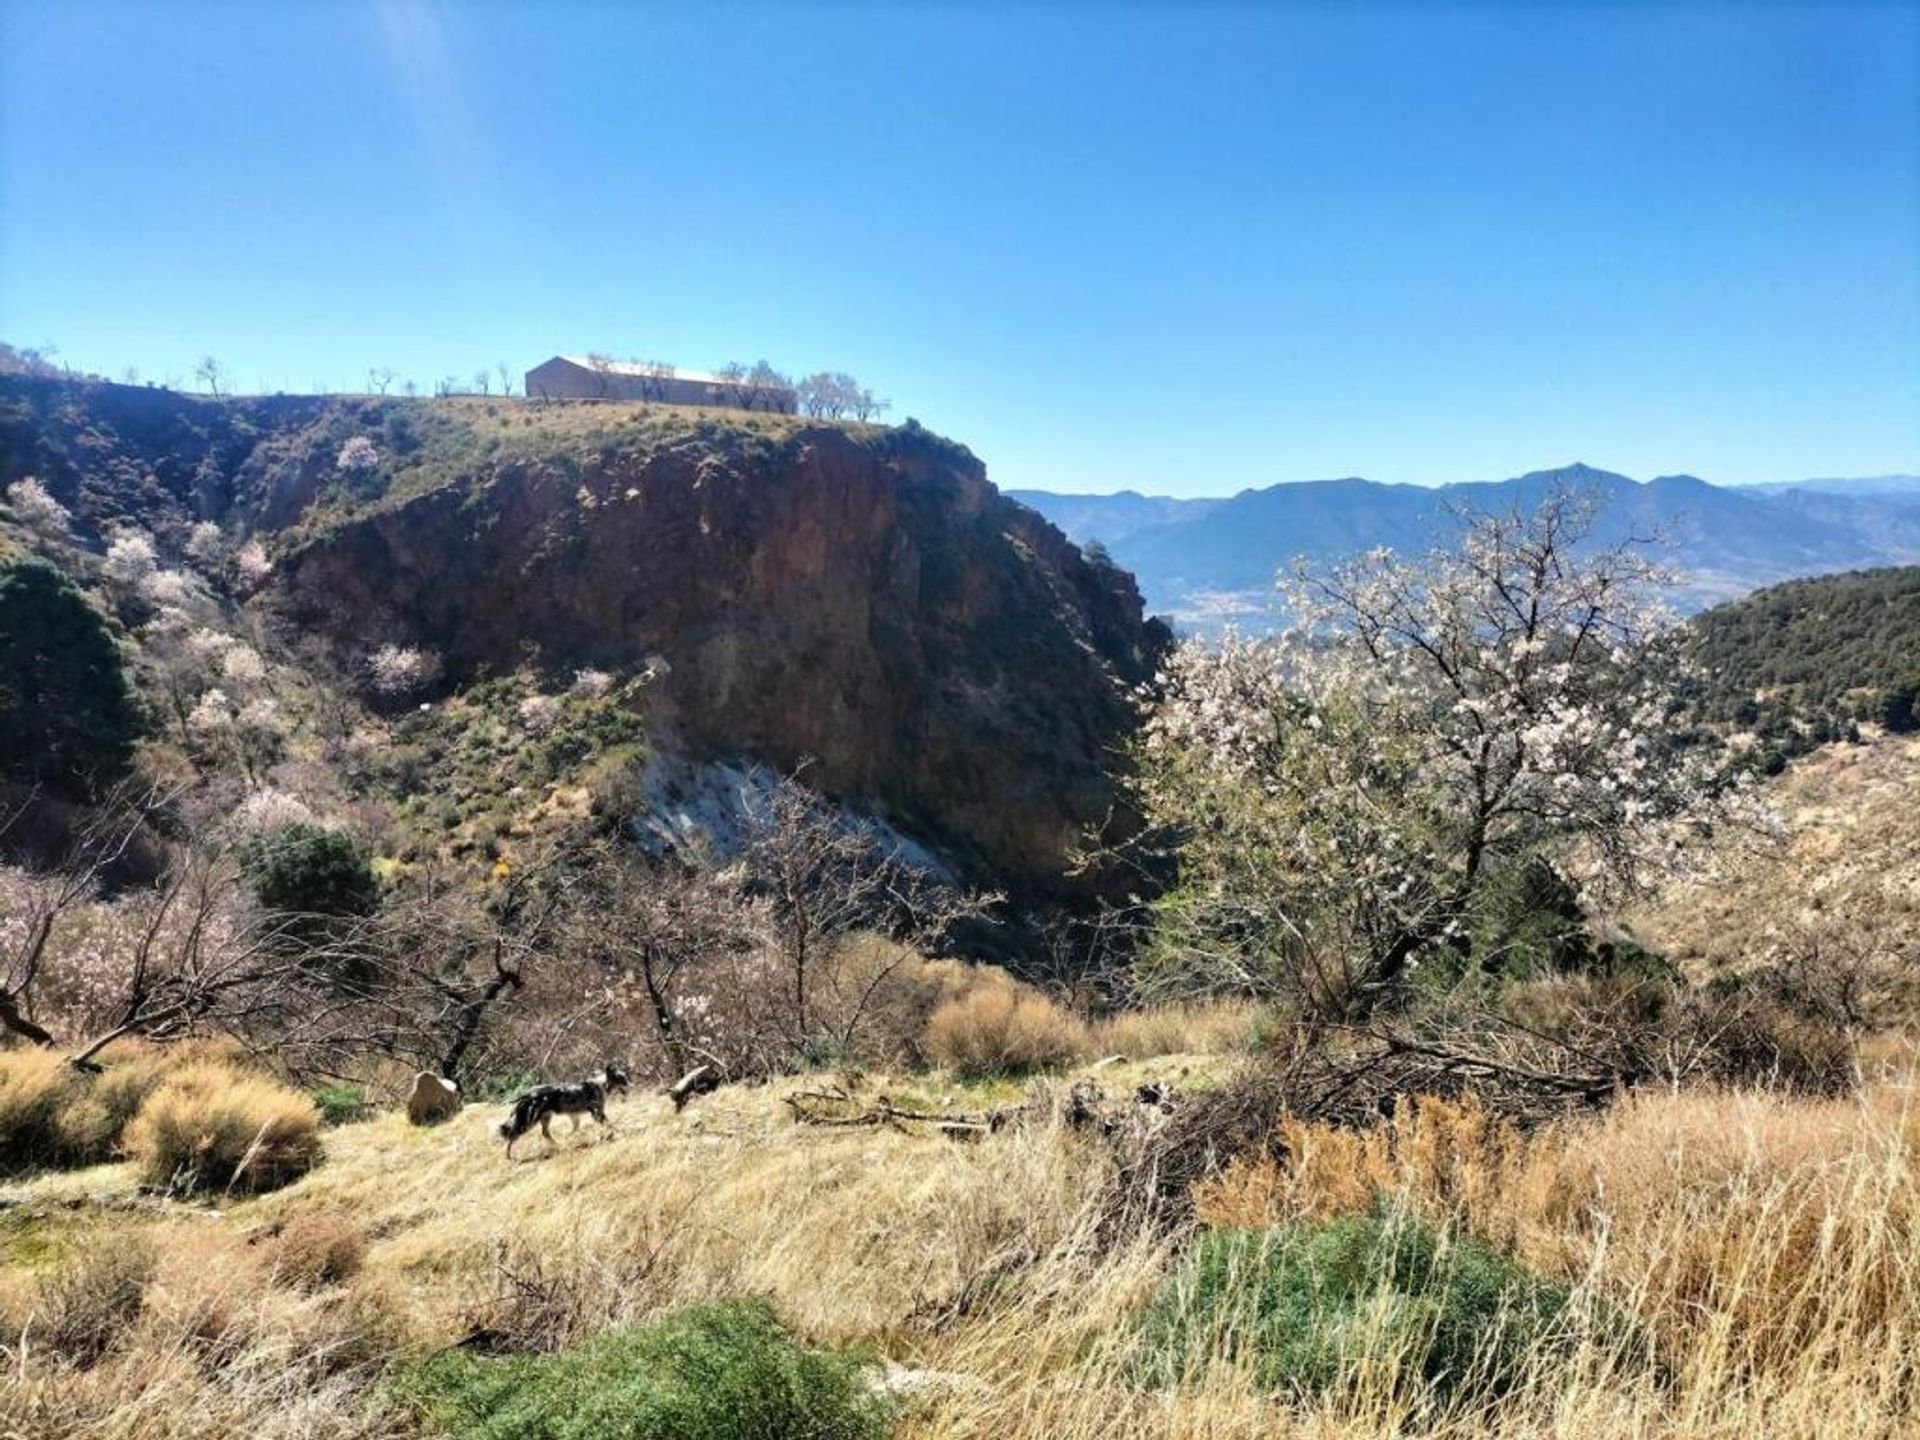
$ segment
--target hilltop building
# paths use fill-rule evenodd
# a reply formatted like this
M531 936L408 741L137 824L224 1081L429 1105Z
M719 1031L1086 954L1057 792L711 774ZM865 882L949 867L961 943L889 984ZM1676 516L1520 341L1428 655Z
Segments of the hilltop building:
M745 376L728 377L666 365L615 361L592 357L556 356L526 372L523 392L530 399L581 399L646 400L670 404L741 408L793 413L797 410L797 395L791 386L759 383Z

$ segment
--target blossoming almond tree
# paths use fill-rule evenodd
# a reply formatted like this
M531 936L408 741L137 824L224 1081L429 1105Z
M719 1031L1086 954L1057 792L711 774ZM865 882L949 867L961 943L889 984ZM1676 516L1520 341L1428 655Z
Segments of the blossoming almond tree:
M1320 1016L1363 1014L1428 959L1465 960L1477 897L1505 866L1543 860L1575 883L1589 902L1639 886L1651 869L1678 863L1687 831L1728 812L1736 795L1712 749L1664 746L1663 731L1675 710L1663 612L1652 597L1667 578L1639 545L1591 546L1591 506L1574 492L1554 492L1533 513L1467 517L1458 547L1412 562L1380 549L1326 570L1303 567L1281 587L1294 626L1278 638L1185 644L1170 659L1142 742L1135 784L1145 812L1174 846L1179 882L1157 908L1156 940L1141 969L1149 987L1286 992Z

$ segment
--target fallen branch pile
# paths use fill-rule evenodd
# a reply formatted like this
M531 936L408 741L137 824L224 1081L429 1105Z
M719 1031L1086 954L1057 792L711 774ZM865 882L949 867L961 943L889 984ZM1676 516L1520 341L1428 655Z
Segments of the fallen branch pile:
M797 1123L830 1128L886 1127L906 1133L926 1131L964 1142L1055 1117L1068 1129L1096 1133L1107 1139L1143 1134L1174 1111L1176 1094L1166 1085L1143 1085L1131 1096L1117 1101L1091 1081L1081 1080L1066 1088L1045 1080L1036 1084L1018 1101L981 1111L929 1110L903 1106L884 1094L861 1100L847 1086L789 1092L783 1099Z

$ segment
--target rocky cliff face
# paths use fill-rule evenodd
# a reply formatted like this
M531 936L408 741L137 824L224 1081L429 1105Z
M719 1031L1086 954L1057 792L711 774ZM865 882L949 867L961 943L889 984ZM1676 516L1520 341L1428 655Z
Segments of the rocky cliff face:
M999 495L972 454L917 427L893 430L765 421L749 430L718 420L682 430L494 453L450 482L313 527L281 555L275 586L291 619L350 645L404 641L438 649L454 682L526 663L630 669L659 654L670 668L649 694L650 716L695 756L744 756L806 771L815 787L881 812L1019 884L1061 887L1072 846L1106 815L1114 795L1106 773L1132 722L1128 690L1149 674L1167 633L1147 620L1130 576L1085 562L1076 548L1039 516Z

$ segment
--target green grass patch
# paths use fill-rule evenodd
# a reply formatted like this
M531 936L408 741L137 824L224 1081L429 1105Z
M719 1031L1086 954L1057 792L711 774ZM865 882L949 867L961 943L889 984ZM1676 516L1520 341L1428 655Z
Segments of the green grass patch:
M1164 1281L1145 1317L1140 1340L1143 1378L1154 1384L1180 1384L1221 1363L1245 1369L1261 1385L1307 1398L1379 1376L1396 1393L1449 1405L1485 1403L1512 1389L1533 1357L1566 1350L1570 1293L1476 1240L1444 1236L1408 1216L1368 1215L1280 1226L1266 1231L1217 1231L1202 1235L1183 1264Z
M862 1379L857 1358L804 1348L782 1327L764 1301L734 1301L686 1309L650 1325L614 1330L560 1354L485 1358L458 1351L443 1352L415 1365L396 1382L395 1395L429 1433L473 1440L884 1440L891 1409Z
M368 1117L372 1111L365 1093L360 1087L342 1084L319 1087L310 1094L324 1125L331 1127L357 1122Z

